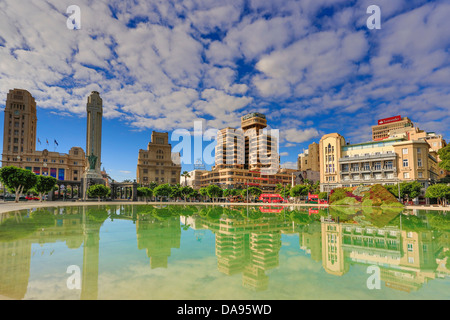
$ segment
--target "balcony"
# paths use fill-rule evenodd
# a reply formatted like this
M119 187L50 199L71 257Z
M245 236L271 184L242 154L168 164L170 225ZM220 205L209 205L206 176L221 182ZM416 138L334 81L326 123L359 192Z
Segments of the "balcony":
M369 154L361 155L356 155L340 158L339 161L341 163L351 163L369 161L373 161L377 160L379 161L390 160L394 160L397 158L397 154L392 152L390 153Z

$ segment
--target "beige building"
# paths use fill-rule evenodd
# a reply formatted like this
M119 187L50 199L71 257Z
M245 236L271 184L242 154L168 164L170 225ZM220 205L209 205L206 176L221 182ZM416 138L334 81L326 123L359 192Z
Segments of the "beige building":
M85 167L85 151L80 147L72 147L68 154L56 152L52 152L45 149L41 151L36 151L36 143L37 113L35 100L28 91L21 89L15 89L9 91L5 105L2 166L15 166L30 170L39 175L52 176L60 180L80 181Z
M200 189L202 186L202 176L203 174L209 172L206 170L200 170L196 169L189 172L189 177L186 178L186 185L191 187L196 190ZM182 182L184 186L185 185L183 180Z
M431 183L435 182L438 178L437 159L434 152L429 150L429 144L423 140L408 140L405 136L357 144L347 144L344 137L336 133L324 135L319 143L320 149L320 178L322 191L328 191L338 187L379 184L386 185L404 181L420 181L425 189Z
M385 139L390 137L390 132L396 130L397 132L400 130L408 130L414 126L411 120L406 117L398 116L394 117L378 120L378 125L372 126L372 140L377 141Z
M168 133L152 132L151 138L151 142L148 143L147 150L140 149L139 151L137 169L137 183L143 186L149 185L152 182L159 184L169 183L171 185L179 184L180 182L181 166L179 153L172 153L172 147L169 143L169 137Z
M300 171L306 171L310 170L312 171L319 172L320 170L320 161L319 146L320 145L315 142L311 144L310 144L307 150L306 150L301 154L298 155L297 169Z

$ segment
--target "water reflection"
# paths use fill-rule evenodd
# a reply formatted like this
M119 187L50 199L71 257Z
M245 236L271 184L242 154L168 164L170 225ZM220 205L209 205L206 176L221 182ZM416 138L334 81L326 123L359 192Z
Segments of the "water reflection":
M380 266L382 281L386 287L405 292L417 291L431 279L444 278L449 275L450 219L445 213L433 211L402 211L374 209L326 208L311 208L299 209L271 206L258 207L184 206L110 206L95 206L54 208L20 211L0 215L0 296L16 299L25 299L34 255L40 253L32 245L64 242L68 250L82 250L82 286L79 299L93 300L98 298L99 283L100 231L105 222L119 220L135 224L137 250L146 252L150 269L170 269L170 260L173 250L181 248L183 232L193 231L197 240L201 241L204 234L209 231L214 235L215 255L219 273L229 276L241 275L243 288L247 290L266 291L269 287L271 272L280 267L280 257L283 235L298 235L300 251L314 261L321 262L323 270L332 276L340 277L350 272L352 266Z

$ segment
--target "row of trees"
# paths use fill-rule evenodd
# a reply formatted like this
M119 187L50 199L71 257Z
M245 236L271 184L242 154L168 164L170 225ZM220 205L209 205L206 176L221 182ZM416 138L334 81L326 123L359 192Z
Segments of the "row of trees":
M396 197L399 198L399 188L400 190L400 198L409 201L412 199L417 198L421 194L422 184L416 181L411 182L403 182L398 185L389 185L384 187ZM438 202L438 204L445 205L445 200L450 200L450 185L443 183L438 183L428 187L425 193L425 197L431 199L436 199Z
M57 179L50 176L37 175L31 171L13 166L7 166L0 169L0 180L4 186L8 189L9 192L15 194L15 202L19 202L20 195L37 192L39 195L40 201L43 202L43 195L48 193L56 188ZM92 185L87 191L88 197L95 197L99 199L108 196L110 193L110 189L103 185Z
M7 166L0 169L0 180L4 186L6 186L9 192L15 194L15 202L18 202L21 194L27 194L31 190L35 190L39 195L41 202L43 198L43 194L47 193L53 190L56 185L57 180L54 177L37 175L31 171L24 169L12 166Z

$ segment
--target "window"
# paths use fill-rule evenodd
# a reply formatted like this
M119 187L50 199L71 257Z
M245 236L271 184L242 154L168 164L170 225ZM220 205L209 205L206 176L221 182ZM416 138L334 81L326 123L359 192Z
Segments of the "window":
M418 167L422 167L422 160L420 157L418 160Z
M423 173L422 172L418 172L418 178L423 178Z
M164 151L162 150L157 150L156 160L157 159L164 159Z
M413 252L413 244L410 243L406 246L408 247L408 252Z
M410 176L409 172L405 172L403 175L404 180L405 179L409 179L410 177Z
M402 150L402 154L408 154L408 149L407 148L403 148Z
M386 161L385 164L386 169L390 170L393 169L393 162L391 161Z
M409 163L408 159L403 159L403 167L409 167Z
M418 148L417 151L418 154L421 154L421 148Z
M370 164L367 162L365 162L364 165L364 171L370 171Z

